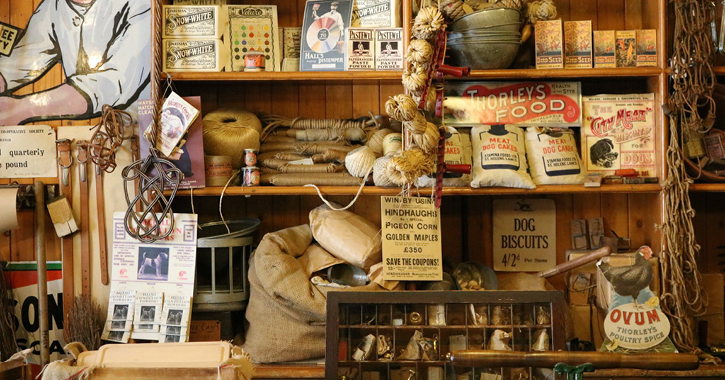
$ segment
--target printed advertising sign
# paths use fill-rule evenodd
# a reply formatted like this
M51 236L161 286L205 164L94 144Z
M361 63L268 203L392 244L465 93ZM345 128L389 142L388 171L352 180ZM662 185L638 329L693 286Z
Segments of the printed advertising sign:
M629 95L600 95L585 97L583 101L584 122L582 128L582 160L586 165L587 171L611 175L618 169L634 169L642 176L656 176L656 168L654 94L633 94Z
M57 176L55 132L50 126L42 125L35 125L31 126L10 126L0 127L0 178L20 178L53 177Z
M384 280L429 281L442 281L442 252L440 226L440 210L435 208L434 201L431 197L381 197L383 264L383 276Z
M494 271L541 271L549 269L556 265L556 209L554 199L498 199L493 201L493 249Z
M32 354L28 356L28 362L37 364L41 364L40 353L40 323L38 293L37 268L36 262L10 262L4 272L6 281L12 292L14 308L13 322L16 327L16 341L20 349L34 348ZM50 360L55 361L65 358L65 353L63 349L66 343L63 334L64 330L63 307L62 267L60 262L47 262L48 313L49 331L49 346Z
M493 125L502 124L512 124L520 126L581 126L581 87L579 82L461 82L451 81L446 83L443 103L445 124L451 126L459 125L468 126L483 124Z

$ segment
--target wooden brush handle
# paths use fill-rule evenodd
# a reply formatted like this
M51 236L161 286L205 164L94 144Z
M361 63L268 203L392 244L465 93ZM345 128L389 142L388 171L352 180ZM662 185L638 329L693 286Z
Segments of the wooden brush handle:
M469 367L529 367L552 368L558 363L564 363L575 366L586 363L592 363L596 369L625 368L655 370L693 370L698 368L699 364L698 357L693 354L669 353L657 353L625 354L598 352L579 352L559 351L530 353L511 351L479 350L464 350L452 352L450 360L454 366Z
M543 272L539 272L539 276L543 278L548 278L558 274L572 270L582 266L590 262L603 258L611 253L611 248L608 246L604 246L592 252L585 256L560 264L553 268Z

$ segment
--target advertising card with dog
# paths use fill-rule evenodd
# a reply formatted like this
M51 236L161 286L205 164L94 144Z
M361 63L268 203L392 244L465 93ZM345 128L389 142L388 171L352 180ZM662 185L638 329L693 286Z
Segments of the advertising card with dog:
M128 235L124 227L125 212L115 212L114 217L114 238L112 264L111 290L133 290L145 296L137 306L138 310L132 312L134 327L130 338L155 340L159 340L158 327L162 313L161 302L174 294L190 299L193 295L195 272L197 233L197 215L175 213L173 227L168 219L161 221L162 228L173 228L172 232L167 238L151 243L143 243Z
M640 176L656 176L655 125L654 100L654 94L630 94L628 95L600 95L583 97L582 158L588 172L598 172L604 175L611 175L618 169L635 169Z

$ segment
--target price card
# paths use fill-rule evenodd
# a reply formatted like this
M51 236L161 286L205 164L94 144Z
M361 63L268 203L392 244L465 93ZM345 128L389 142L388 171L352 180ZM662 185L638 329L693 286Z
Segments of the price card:
M541 271L549 269L556 265L556 211L555 202L550 199L498 199L493 201L493 248L494 270L499 271Z
M383 269L383 279L388 280L423 281L442 281L442 253L440 227L440 210L436 209L432 198L416 197L382 197L381 202L382 223Z
M52 127L45 125L29 125L25 126L0 126L0 178L23 178L46 177L57 177L56 146L55 142L56 134Z

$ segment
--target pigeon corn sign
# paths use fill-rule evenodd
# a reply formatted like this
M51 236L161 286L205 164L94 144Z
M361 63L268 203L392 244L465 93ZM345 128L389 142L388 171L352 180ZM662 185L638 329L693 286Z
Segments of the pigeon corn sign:
M649 260L652 256L652 249L647 246L642 246L636 252L631 265L615 267L602 260L597 263L598 268L611 285L613 290L608 312L604 322L604 329L606 337L599 351L622 353L647 352L677 352L669 337L670 329L669 321L659 306L659 299L650 288L650 284L654 276Z

